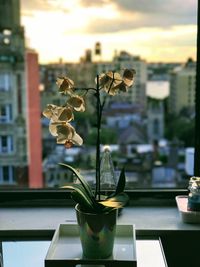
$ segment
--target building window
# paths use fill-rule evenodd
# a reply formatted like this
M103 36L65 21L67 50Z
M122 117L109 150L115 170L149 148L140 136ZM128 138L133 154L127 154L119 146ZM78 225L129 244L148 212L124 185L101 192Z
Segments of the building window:
M18 113L21 114L22 112L22 78L20 74L17 74L17 92L18 108Z
M153 131L155 135L159 135L159 123L158 119L154 119L153 124Z
M10 184L14 182L14 178L13 174L14 176L13 166L0 166L0 184Z
M0 73L0 91L7 91L11 90L11 78L9 73Z
M8 123L12 121L12 105L10 104L4 104L0 105L0 122L3 123Z
M12 153L13 151L13 137L11 136L2 135L1 137L0 135L0 153L3 154Z

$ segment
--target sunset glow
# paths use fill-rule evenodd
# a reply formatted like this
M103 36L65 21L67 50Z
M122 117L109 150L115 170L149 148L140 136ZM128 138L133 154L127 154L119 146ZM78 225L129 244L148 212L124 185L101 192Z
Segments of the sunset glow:
M142 10L143 6L134 5L135 1L129 1L129 5L133 4L133 9L123 6L123 1L105 0L96 1L72 0L65 1L53 0L41 1L43 0L34 0L30 1L22 0L21 3L22 25L24 26L28 44L38 52L41 63L56 62L61 58L65 61L70 62L78 62L81 56L83 56L86 49L94 49L95 42L101 42L102 46L102 60L111 60L115 51L125 50L134 55L138 55L148 61L159 61L166 62L185 61L189 57L196 58L196 36L197 28L195 22L196 0L186 1L188 6L183 5L183 14L178 14L179 11L174 12L173 17L170 14L169 6L173 10L173 4L178 6L178 2L183 3L179 0L170 0L171 4L164 10L164 3L160 12L157 6L157 12L151 13L150 6L148 10Z

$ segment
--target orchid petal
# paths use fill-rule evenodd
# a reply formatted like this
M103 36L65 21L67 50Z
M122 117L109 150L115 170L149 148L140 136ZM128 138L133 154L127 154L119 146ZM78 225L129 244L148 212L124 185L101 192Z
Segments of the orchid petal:
M71 106L77 111L79 111L84 112L85 110L85 103L83 98L77 95L73 95L75 96L70 97L68 101L66 102Z
M66 121L69 122L74 119L74 116L71 108L69 107L65 107L64 109L63 107L59 115L58 120L62 121Z
M50 132L52 136L57 136L57 124L51 123L49 125L49 132Z
M62 135L66 137L66 139L71 139L75 133L75 129L68 123L64 124L66 125L57 125L57 130L58 136L62 136Z
M123 76L123 80L125 84L125 85L129 87L133 85L136 72L134 69L125 69Z
M76 133L75 133L72 140L71 140L74 144L79 145L81 146L83 143L83 139Z
M58 79L57 77L56 84L58 85L60 93L61 92L62 93L66 93L71 94L73 90L74 84L74 82L70 79L67 77L59 77Z

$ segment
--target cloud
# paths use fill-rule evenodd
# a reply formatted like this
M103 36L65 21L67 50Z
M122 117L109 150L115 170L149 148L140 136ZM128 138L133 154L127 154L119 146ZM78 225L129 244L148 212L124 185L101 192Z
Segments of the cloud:
M68 9L64 6L63 5L62 1L54 0L30 0L32 1L26 0L21 0L21 6L22 14L30 15L34 12L41 11L53 11L58 10L62 12L68 12Z
M94 18L88 26L88 31L91 33L115 32L125 30L147 27L158 27L165 28L170 27L176 25L189 25L197 23L197 0L189 0L185 1L179 0L170 0L166 1L156 0L139 0L101 0L97 1L81 0L82 5L89 8L93 6L100 6L104 8L106 4L113 4L113 5L120 16L116 18L109 19L96 20L96 22Z
M97 6L95 7L99 6L102 6L106 4L112 3L114 1L110 0L91 0L93 1L89 0L81 0L79 1L80 5L82 5L84 7L92 7Z
M21 0L22 14L28 16L32 15L36 11L50 11L54 12L56 11L68 13L69 11L69 6L76 8L79 2L79 8L81 7L91 9L95 7L98 8L103 9L109 6L118 13L118 17L113 18L98 18L95 22L95 18L91 18L91 21L88 25L88 32L93 33L114 32L142 27L169 27L175 25L179 25L196 24L197 20L197 0L189 0L185 1L181 0L170 0L166 1L156 0L95 0L70 0L73 2L67 2L60 0L33 0L29 1L25 0Z
M164 29L173 27L175 25L192 25L196 24L196 22L194 18L191 19L186 17L187 18L178 19L175 17L167 17L164 15L160 14L154 15L156 16L146 15L141 15L133 14L133 16L128 15L123 18L109 20L109 19L98 20L98 21L93 20L88 26L88 32L93 33L109 33L115 32L124 31L141 28L162 28Z
M154 14L158 13L174 15L183 15L188 16L194 15L197 11L197 1L195 0L189 0L185 1L179 0L167 0L169 1L153 0L150 1L146 0L139 0L141 1L135 0L117 0L113 1L115 2L119 9L130 11L139 12L139 13Z
M25 0L21 0L21 4L22 10L27 11L25 12L30 11L28 12L32 11L45 10L47 11L52 9L52 3L48 1L40 0L33 0L29 1Z
M149 13L153 14L158 13L163 13L167 14L180 15L180 14L188 16L195 16L197 12L197 0L189 0L185 1L181 0L170 0L166 1L158 0L92 0L94 1L88 0L80 0L80 4L85 7L102 6L110 4L116 5L118 9L124 11L144 13Z

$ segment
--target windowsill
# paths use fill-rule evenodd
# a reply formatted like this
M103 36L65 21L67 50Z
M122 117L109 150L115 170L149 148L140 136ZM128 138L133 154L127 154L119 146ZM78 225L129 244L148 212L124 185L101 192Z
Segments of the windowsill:
M60 223L67 223L72 224L76 223L76 215L73 207L18 207L14 208L9 207L5 208L0 207L0 233L1 237L11 238L18 237L48 237L52 236L55 230ZM142 236L158 236L172 233L185 233L193 231L199 231L200 229L198 224L187 224L182 222L178 210L176 206L170 207L162 206L164 207L150 207L140 206L138 207L128 207L124 208L121 215L118 219L118 224L134 224L136 228L136 233Z

